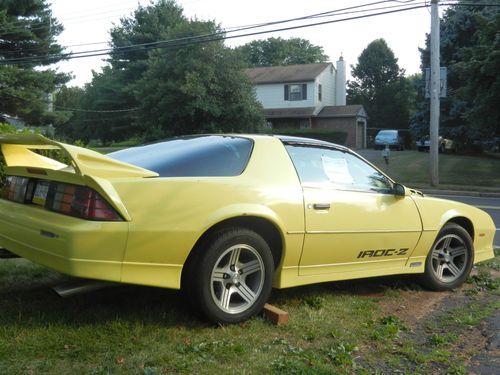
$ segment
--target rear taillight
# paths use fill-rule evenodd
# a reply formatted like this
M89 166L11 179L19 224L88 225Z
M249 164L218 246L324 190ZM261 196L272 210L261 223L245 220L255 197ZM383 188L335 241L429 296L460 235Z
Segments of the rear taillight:
M26 194L28 186L29 180L28 178L16 176L7 176L1 192L1 197L5 199L21 203L25 201Z
M123 219L109 203L103 199L101 195L89 187L82 186L63 183L52 183L50 187L45 205L46 209L56 212L89 220L108 221L122 221Z
M122 221L123 219L113 207L97 192L89 187L51 181L15 176L7 176L0 192L0 197L4 199L20 203L31 204L43 207L48 210L64 214L89 220L106 221Z

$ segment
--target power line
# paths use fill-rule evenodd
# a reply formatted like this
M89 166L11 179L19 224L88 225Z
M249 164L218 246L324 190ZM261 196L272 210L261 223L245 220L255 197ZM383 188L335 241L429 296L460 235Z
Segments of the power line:
M274 21L251 25L239 26L233 28L250 27L250 26L261 27L266 25L270 25L278 23L294 21L299 20L321 16L326 16L333 15L333 13L339 12L347 10L357 9L379 4L386 3L395 2L402 3L413 2L417 0L408 0L403 2L395 0L384 0L348 7L339 9L305 16L298 17L290 19L278 21ZM9 30L15 30L24 31L23 29L17 28L0 28L0 31ZM18 22L24 25L26 21L23 20ZM369 11L372 9L368 9L365 11ZM225 29L230 29L229 27Z
M42 62L48 60L66 60L107 55L110 54L127 53L139 51L147 51L151 49L170 48L174 48L183 47L190 44L198 44L250 36L262 35L268 33L285 31L328 24L394 13L422 8L427 6L426 2L421 2L411 6L405 5L409 2L414 3L415 0L402 1L392 0L385 0L316 14L283 20L248 26L243 26L230 31L224 30L214 33L152 42L146 43L100 49L40 56L31 56L0 60L0 65L31 63ZM390 9L394 10L361 15L362 16L351 17L301 25L255 32L232 35L227 34L285 23L294 22L309 19L338 16L348 14L363 13L376 10ZM363 8L374 5L389 2L396 2L404 5L401 5L375 8L339 13L345 10ZM471 6L500 6L499 4L445 3L441 3L442 6L456 5Z
M50 9L50 18L65 18L65 24L71 23L66 21L70 20L87 19L85 22L88 22L88 17L89 18L95 15L100 16L103 14L112 13L117 13L110 16L104 18L110 18L114 16L123 16L123 11L131 11L137 9L135 5L131 5L125 8L115 8L120 3L116 3L112 4L108 4L107 6L98 8L94 8L91 13L83 14L77 11L65 14L70 16L69 18L64 17L56 17ZM32 19L33 20L24 19L15 21L11 23L14 27L0 27L0 32L7 30L14 30L12 29L23 30L15 25L17 25L25 27L27 23L35 21L37 23L50 23L50 20L40 21L42 18ZM111 7L115 7L111 10L101 11L97 11L97 9L103 9ZM71 16L73 14L79 14L76 16ZM96 19L103 19L102 16Z
M119 113L134 112L140 109L137 107L127 109L105 110L92 110L76 108L67 107L54 104L53 103L53 107L63 109L61 110L70 112L93 113L97 113L101 114L112 113ZM32 100L21 97L8 92L4 89L0 89L0 92L8 96L30 103L36 103L46 105L46 103L40 100Z
M231 32L235 32L245 30L244 28L228 32L223 31L191 37L187 37L119 47L96 50L84 51L75 53L59 54L0 60L0 65L30 63L39 62L52 59L57 60L63 59L68 60L72 59L107 55L111 53L115 54L125 52L146 51L151 49L164 48L173 48L182 47L187 45L211 42L250 36L254 36L274 32L279 32L340 22L395 13L417 9L425 7L425 3L419 3L419 5L411 6L397 6L397 9L390 10L357 16L299 25L268 30L237 34L238 35L226 35ZM326 12L314 15L292 19L272 22L258 26L262 27L301 20L308 18L316 18L327 13L338 12L342 10ZM380 1L370 5L389 2L391 1ZM253 29L258 27L248 27L247 29ZM371 10L364 10L361 12L366 12ZM360 11L347 13L359 13ZM331 14L335 16L340 14Z
M387 3L396 2L402 4L417 1L415 0L408 0L404 1L392 0L383 0L374 2L362 4L330 11L323 12L315 14L288 19L276 21L272 21L258 24L230 27L225 28L226 32L231 31L236 31L248 28L255 28L268 26L283 23L298 21L308 19L323 17L328 17L338 15L342 15L356 13L399 7L403 6L405 5L397 5L390 7L374 8L361 10L354 12L343 12L349 10L364 8L371 6L376 5ZM107 42L98 42L94 44L104 44ZM238 29L236 30L230 30L232 29ZM65 48L70 46L66 46Z

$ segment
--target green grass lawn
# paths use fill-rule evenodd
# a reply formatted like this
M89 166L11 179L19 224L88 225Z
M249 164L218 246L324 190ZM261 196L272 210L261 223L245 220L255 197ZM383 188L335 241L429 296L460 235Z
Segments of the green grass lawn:
M323 284L274 292L270 302L290 313L288 325L274 326L260 316L238 325L215 327L200 320L187 306L178 292L153 288L130 286L119 286L61 300L49 287L67 278L21 259L0 261L0 374L159 374L170 373L195 374L366 374L399 373L415 374L430 373L464 373L467 360L480 350L468 341L477 326L498 307L498 279L492 278L488 272L498 268L500 257L495 261L483 266L485 271L466 288L474 303L463 305L442 318L425 318L421 326L412 321L413 309L417 309L424 296L434 298L441 294L424 292L410 277L383 278ZM446 335L435 328L441 321L446 324ZM465 298L465 291L456 291L459 298ZM450 316L465 317L461 320L452 320ZM468 316L481 317L472 321Z
M500 158L496 158L487 156L475 156L451 154L439 154L439 167L440 185L464 189L470 187L477 187L487 190L491 190L500 191ZM425 152L410 151L398 152L392 151L390 157L390 162L387 168L379 152L375 153L370 153L369 160L387 173L397 181L410 186L425 187L429 185L429 153Z

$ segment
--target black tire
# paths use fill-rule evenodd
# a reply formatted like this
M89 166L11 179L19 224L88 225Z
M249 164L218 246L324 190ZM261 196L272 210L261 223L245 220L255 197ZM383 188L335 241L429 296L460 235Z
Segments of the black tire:
M424 150L424 148L422 147L417 147L418 152L423 152Z
M187 291L191 296L190 300L197 305L206 318L212 322L221 324L230 323L236 323L246 320L260 312L271 294L274 263L271 251L266 241L258 234L251 230L243 228L233 228L221 232L200 252L199 257L187 277L189 278Z
M462 227L456 224L450 223L444 226L439 233L426 259L425 268L425 272L421 277L422 284L429 289L436 291L442 291L455 289L465 282L473 266L474 249L472 240L468 232Z

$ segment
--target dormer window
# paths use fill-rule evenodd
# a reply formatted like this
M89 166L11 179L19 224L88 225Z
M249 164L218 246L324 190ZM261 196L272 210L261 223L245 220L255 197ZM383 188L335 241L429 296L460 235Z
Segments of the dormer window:
M287 101L294 101L307 100L307 84L285 84L284 87L284 100Z

